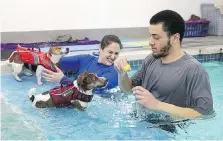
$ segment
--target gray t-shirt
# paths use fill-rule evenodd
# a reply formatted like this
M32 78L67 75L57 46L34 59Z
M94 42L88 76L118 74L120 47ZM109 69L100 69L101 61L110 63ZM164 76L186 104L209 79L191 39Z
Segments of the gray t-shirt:
M186 54L176 61L166 64L162 64L161 59L156 59L151 55L147 56L142 65L136 73L131 77L133 86L141 86L145 88L153 94L158 100L171 104L182 107L186 107L191 108L195 110L204 115L208 114L213 111L213 102L209 80L208 74L199 62L194 58L188 54Z

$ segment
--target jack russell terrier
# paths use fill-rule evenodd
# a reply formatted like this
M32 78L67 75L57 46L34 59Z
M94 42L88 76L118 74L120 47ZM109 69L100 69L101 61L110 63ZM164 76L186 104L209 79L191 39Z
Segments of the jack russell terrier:
M33 65L37 65L36 74L37 79L37 83L38 85L42 85L43 84L41 80L41 74L44 69L45 68L56 72L55 64L58 63L61 58L65 55L69 53L69 48L63 49L62 48L58 46L54 47L51 47L48 52L44 53L36 50L22 47L19 44L16 50L17 51L12 52L12 53L8 59L8 64L9 62L12 66L13 70L12 74L17 81L23 81L19 78L18 74L22 72L26 75L29 76L33 75L32 74L32 72L24 66L24 63Z
M65 86L62 85L54 88L50 90L35 96L36 90L35 88L30 89L28 93L29 98L33 105L38 108L57 107L70 107L77 108L81 110L83 110L87 107L89 102L91 101L93 97L92 90L95 88L100 88L106 86L107 82L107 79L103 77L98 77L95 73L91 73L85 72L78 76L77 80L76 80L70 84Z

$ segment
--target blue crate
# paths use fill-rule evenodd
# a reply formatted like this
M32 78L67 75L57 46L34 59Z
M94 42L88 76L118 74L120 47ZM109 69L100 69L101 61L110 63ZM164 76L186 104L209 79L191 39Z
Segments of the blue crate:
M197 20L195 21L185 21L185 30L184 37L203 37L208 35L208 30L210 21L204 20Z

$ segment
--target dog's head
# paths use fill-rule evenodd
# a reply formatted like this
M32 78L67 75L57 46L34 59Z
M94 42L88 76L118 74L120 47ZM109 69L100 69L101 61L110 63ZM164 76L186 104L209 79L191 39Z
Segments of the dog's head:
M62 47L58 46L54 47L51 47L48 52L49 57L53 63L58 63L61 58L65 55L69 53L69 48L66 48L62 49Z
M80 90L81 89L82 91L86 91L96 88L98 88L106 86L106 85L108 81L106 78L102 77L98 77L97 74L93 73L88 73L86 70L85 72L78 76L77 80L77 84Z

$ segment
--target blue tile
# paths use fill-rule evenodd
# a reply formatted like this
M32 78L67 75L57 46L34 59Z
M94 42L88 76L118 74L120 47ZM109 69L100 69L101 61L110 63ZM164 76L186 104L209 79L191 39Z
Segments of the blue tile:
M139 60L139 63L142 64L143 60Z
M136 64L139 65L139 60L138 61L137 59Z
M133 64L133 61L129 61L130 66L134 65Z
M219 58L214 58L214 61L219 61Z
M221 60L220 56L222 55L218 53L216 54L204 54L194 55L193 57L196 59L200 62L206 62L213 61L217 61Z
M223 54L219 54L219 61L222 61L223 63Z
M200 63L212 61L223 61L223 52L222 54L218 53L219 54L204 54L194 55L192 56L200 62ZM144 60L130 60L132 61L128 61L128 62L130 65L133 70L134 68L134 70L139 68L142 64Z
M133 63L134 67L136 64L136 60L134 60Z

